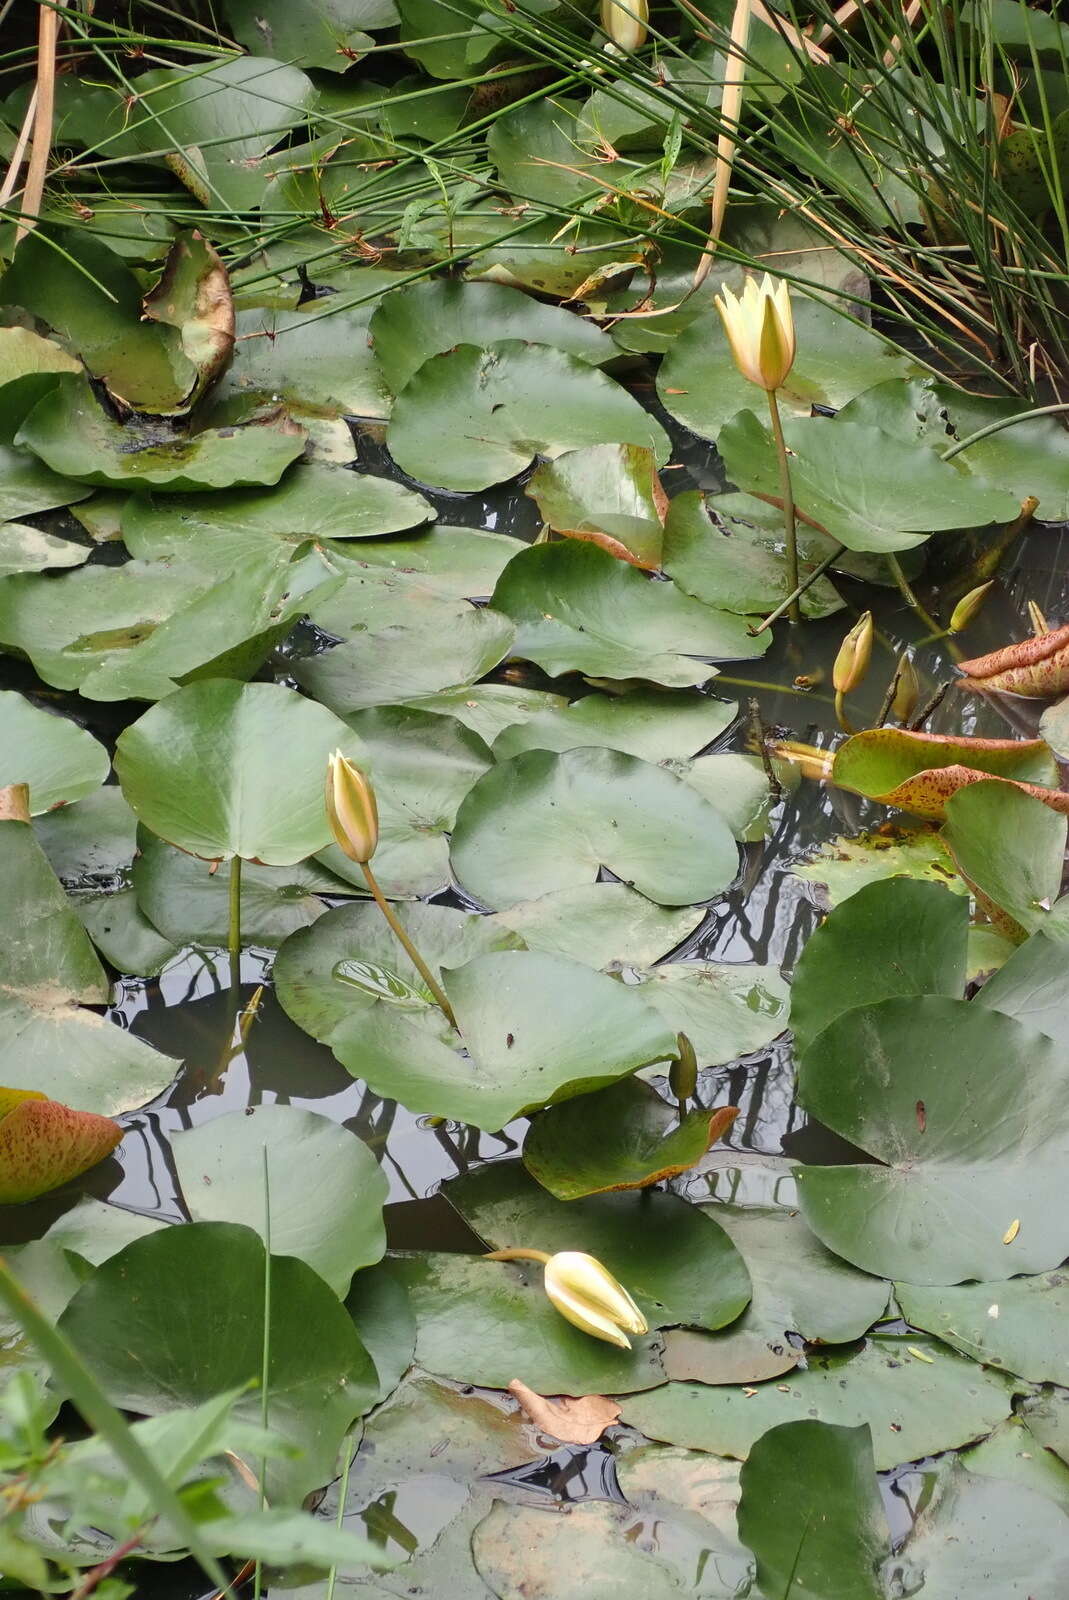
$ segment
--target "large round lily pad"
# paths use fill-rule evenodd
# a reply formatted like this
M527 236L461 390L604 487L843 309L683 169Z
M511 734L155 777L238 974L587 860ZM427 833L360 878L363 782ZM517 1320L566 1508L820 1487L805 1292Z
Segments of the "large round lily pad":
M586 362L560 349L508 340L486 349L468 344L429 358L409 381L395 404L387 436L390 453L402 470L421 482L468 493L514 477L538 455L555 456L566 450L610 440L652 448L660 461L667 457L670 446L662 428L627 391Z
M622 883L598 882L558 890L499 912L491 920L519 935L529 948L549 951L602 970L617 965L639 968L648 967L684 941L701 923L705 913L699 908L670 909L657 905Z
M239 1222L267 1238L266 1208L270 1200L270 1244L274 1254L296 1257L310 1265L340 1297L347 1293L354 1271L379 1261L387 1247L381 1212L388 1193L388 1182L369 1148L349 1130L311 1111L281 1104L250 1107L214 1119L173 1137L171 1149L183 1195L193 1220Z
M957 1464L943 1470L935 1492L919 1514L906 1551L888 1564L889 1576L902 1575L911 1586L920 1581L933 1596L968 1596L970 1600L1061 1600L1069 1583L1069 1557L1066 1546L1067 1516L1049 1497L1016 1484L977 1476Z
M597 1257L634 1296L652 1327L684 1323L714 1329L729 1325L741 1314L750 1299L751 1283L742 1257L711 1215L670 1194L655 1190L594 1194L565 1202L550 1195L516 1162L497 1162L470 1172L446 1186L445 1194L477 1234L493 1249L527 1247L550 1252L582 1250Z
M809 1418L853 1427L866 1421L871 1426L876 1468L882 1471L908 1460L954 1448L985 1435L1011 1412L1014 1384L1003 1375L987 1371L921 1335L871 1338L860 1352L837 1350L811 1352L806 1369L755 1386L756 1393L739 1387L674 1382L643 1397L624 1400L622 1419L654 1438L745 1460L757 1439L777 1424Z
M769 632L753 638L747 631L748 620L701 604L672 584L652 581L632 566L585 541L567 540L555 545L537 545L516 556L503 573L491 600L496 610L512 618L517 630L514 653L532 660L552 675L576 670L592 676L621 680L644 678L673 688L703 683L716 674L710 661L759 657L768 648Z
M359 761L359 741L331 712L276 684L242 684L217 678L194 683L158 703L124 731L117 744L116 769L126 797L143 823L167 842L210 860L239 856L268 865L291 865L325 846L331 836L322 798L327 759L336 747Z
M459 1026L459 1035L443 1026L430 1032L424 1006L412 1013L397 1006L379 1005L336 1026L329 1042L343 1065L380 1095L398 1100L412 1110L440 1115L494 1132L522 1113L587 1092L670 1055L675 1036L636 994L603 974L546 953L513 950L482 955L443 973L444 986Z
M394 395L401 393L427 359L460 345L487 346L504 340L549 346L589 364L599 365L613 359L617 352L610 338L593 323L562 308L541 303L517 289L498 284L439 278L411 284L383 297L370 320L369 330L378 362Z
M525 491L536 503L543 521L553 530L600 545L614 556L649 570L661 565L666 498L658 476L653 451L639 446L607 443L565 453L535 469Z
M156 1415L194 1405L231 1391L245 1391L234 1407L235 1418L259 1422L261 1399L258 1389L263 1357L265 1255L262 1242L251 1229L220 1221L168 1228L135 1241L95 1269L64 1312L59 1327L116 1406L145 1415ZM270 1362L268 1367L270 1428L299 1449L295 1458L268 1461L267 1480L270 1502L296 1502L333 1476L338 1448L353 1419L373 1403L379 1389L375 1369L340 1301L310 1266L290 1256L271 1256Z
M893 998L845 1013L823 1031L802 1058L798 1095L805 1110L875 1158L872 1164L798 1167L795 1174L805 1219L828 1247L867 1271L919 1284L950 1284L969 1278L1001 1280L1014 1273L1051 1270L1069 1255L1069 1222L1059 1201L1069 1143L1069 1066L1052 1040L997 1012L938 995Z
M602 867L662 905L687 905L710 899L729 885L738 869L738 850L729 829L717 811L678 778L656 766L613 750L582 747L559 754L534 749L498 765L477 782L458 810L452 845L453 866L462 885L485 904L499 910L552 891L591 881Z
M895 1294L904 1317L967 1356L1036 1383L1052 1382L1066 1387L1069 1372L1069 1275L1060 1270L1031 1277L948 1287L927 1287L900 1283L895 1285Z
M37 815L77 800L97 790L107 776L111 765L106 750L92 735L69 719L41 710L16 691L0 691L0 786L17 783L29 784L31 813Z
M653 762L693 757L725 732L738 714L737 704L698 693L636 690L621 696L589 694L562 708L550 708L503 731L494 743L494 755L499 761L530 749L563 751L581 746L605 746Z

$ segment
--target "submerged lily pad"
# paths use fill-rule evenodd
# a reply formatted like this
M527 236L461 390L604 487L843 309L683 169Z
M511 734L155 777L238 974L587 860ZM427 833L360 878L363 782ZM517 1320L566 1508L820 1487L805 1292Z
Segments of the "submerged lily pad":
M677 1107L663 1099L651 1086L631 1077L615 1085L547 1110L533 1120L523 1146L523 1164L540 1185L560 1200L573 1200L589 1194L646 1187L693 1167L734 1117L733 1109L727 1119L719 1112L694 1109L681 1116Z
M714 1329L733 1323L749 1302L751 1285L742 1257L713 1217L673 1195L656 1190L595 1194L566 1202L551 1197L517 1162L497 1162L470 1172L446 1185L445 1194L477 1234L494 1250L522 1246L550 1252L578 1250L594 1255L633 1295L652 1327L683 1323ZM540 1390L543 1384L524 1378Z
M15 691L0 691L0 786L22 782L29 786L31 814L37 815L78 800L96 790L105 781L111 766L106 750L92 735L72 720L43 711Z
M575 1395L632 1392L664 1383L658 1356L659 1342L655 1333L637 1338L628 1352L582 1333L558 1313L541 1290L542 1267L530 1262L500 1263L456 1253L430 1253L396 1258L394 1271L407 1290L417 1324L416 1362L429 1372L468 1384L504 1389L516 1376L540 1393ZM472 1307L478 1306L479 1338L471 1339Z
M960 1000L917 995L893 998L845 1013L823 1031L802 1058L798 1095L805 1110L876 1159L871 1165L801 1166L795 1172L803 1215L826 1246L866 1270L910 1283L943 1284L1053 1269L1069 1255L1069 1222L1057 1202L1069 1141L1069 1070L1055 1043L1007 1016Z
M918 1515L906 1550L888 1563L889 1575L914 1587L919 1582L933 1594L968 1595L970 1600L1060 1600L1069 1582L1069 1556L1066 1552L1067 1515L1051 1500L1020 1485L978 1476L956 1464L944 1468L932 1495Z
M459 881L484 904L500 910L548 892L591 881L603 867L662 905L686 905L713 898L731 883L738 866L737 846L720 814L681 780L653 765L613 750L581 748L558 754L534 749L497 765L478 781L459 808L452 840L452 859Z
M19 431L15 442L35 452L54 472L75 477L88 484L165 487L181 490L215 489L250 484L273 484L304 449L304 432L285 422L207 429L199 433L178 436L161 425L154 431L137 432L114 422L96 400L86 379L80 375L62 374L51 391L37 403Z
M740 1473L739 1537L756 1555L759 1591L770 1600L788 1600L792 1589L823 1596L823 1600L884 1600L886 1592L878 1571L890 1550L890 1537L875 1471L870 1427L845 1427L807 1419L775 1425L757 1441Z
M941 884L956 894L968 894L967 887L955 871L953 860L940 836L934 829L922 827L913 830L884 828L870 832L863 832L852 838L838 837L821 846L811 859L793 868L794 876L823 886L831 907L837 906L870 883L899 877Z
M572 671L613 679L643 678L677 689L705 682L716 674L709 661L758 657L768 648L769 632L755 638L747 634L747 620L701 604L670 583L654 583L633 568L587 542L571 541L533 547L514 558L500 578L492 598L493 606L516 622L515 653L533 661L551 675Z
M784 1207L740 1206L715 1202L704 1207L728 1234L746 1261L754 1289L750 1304L736 1322L714 1334L677 1329L667 1334L664 1364L670 1378L712 1384L757 1383L805 1364L805 1353L788 1335L799 1335L812 1344L843 1344L859 1338L881 1317L887 1304L889 1285L846 1264L822 1245L795 1210Z
M476 283L441 277L410 284L383 297L371 318L369 329L375 353L391 390L398 396L428 358L450 350L459 345L486 346L509 340L548 346L591 365L602 365L619 354L609 337L593 323L560 307L544 304L514 288L495 283Z
M253 1106L214 1119L173 1137L171 1148L183 1197L194 1221L240 1222L269 1240L274 1253L303 1259L341 1297L347 1294L354 1271L379 1261L387 1248L381 1210L388 1193L388 1182L369 1148L349 1131L321 1115L286 1104ZM270 1201L270 1229L265 1218Z
M276 684L244 684L220 679L196 682L161 701L123 731L116 749L116 770L129 803L151 832L191 853L213 861L238 856L267 865L289 866L326 845L331 835L322 798L327 759L335 748L359 761L359 741L329 711Z
M59 1326L115 1405L147 1416L170 1413L234 1390L245 1391L234 1407L235 1419L259 1422L261 1401L258 1389L264 1356L264 1245L251 1229L219 1221L173 1227L138 1239L96 1268L65 1310ZM297 1456L267 1463L267 1491L272 1503L296 1503L332 1476L339 1446L353 1419L374 1402L378 1387L375 1369L340 1301L311 1267L289 1256L271 1257L270 1348L270 1427L298 1450ZM182 1284L183 1317L175 1321L174 1285Z
M667 457L670 445L661 427L627 391L585 362L563 350L508 340L490 348L467 345L428 358L408 383L395 404L387 436L390 452L400 468L418 481L466 493L509 479L528 466L536 455L557 456L564 451L609 440L651 448L661 461Z
M804 1053L827 1025L855 1006L869 1005L894 996L939 994L958 999L964 988L969 910L966 898L948 893L937 884L893 878L872 882L847 898L809 937L798 960L791 992L791 1023L799 1055Z
M755 1393L736 1387L673 1382L644 1396L623 1400L623 1420L654 1438L745 1460L755 1444L772 1426L810 1418L846 1426L871 1424L876 1470L887 1470L899 1463L960 1446L985 1435L1011 1412L1014 1384L1002 1374L989 1372L924 1336L872 1337L860 1351L830 1349L809 1352L807 1369L793 1372L780 1383L769 1381L755 1386Z
M398 1100L413 1111L433 1113L495 1132L523 1113L596 1089L673 1053L674 1035L632 990L586 967L542 952L511 951L484 954L442 973L445 991L456 1016L459 1034L436 1024L432 1033L424 1005L410 1010L386 1003L353 1015L333 1029L329 1043L343 1065L380 1095Z

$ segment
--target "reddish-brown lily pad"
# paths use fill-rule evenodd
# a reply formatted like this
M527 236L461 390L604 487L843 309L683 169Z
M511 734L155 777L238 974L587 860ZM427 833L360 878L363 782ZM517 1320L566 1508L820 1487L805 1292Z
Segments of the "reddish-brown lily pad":
M75 1178L110 1154L123 1138L123 1127L109 1118L70 1108L35 1091L0 1088L0 1205L25 1203Z
M864 731L847 739L835 754L831 775L832 783L889 806L894 806L925 818L942 819L947 800L961 788L993 777L1004 779L1062 813L1069 813L1069 796L1058 789L1058 768L1054 757L1044 740L1018 741L961 737L955 738L902 729L883 728Z
M1028 638L981 657L959 662L959 668L964 675L963 688L1007 692L1031 698L1052 698L1069 690L1069 624L1049 633Z

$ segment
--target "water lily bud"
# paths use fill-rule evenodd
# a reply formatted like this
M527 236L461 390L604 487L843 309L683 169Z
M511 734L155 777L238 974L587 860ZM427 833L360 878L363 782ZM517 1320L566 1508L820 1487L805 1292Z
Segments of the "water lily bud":
M968 592L959 600L952 613L949 625L949 632L956 633L967 627L976 618L995 580L990 580Z
M376 799L371 785L364 773L339 751L335 751L328 760L325 794L326 811L336 843L348 858L357 863L368 863L377 849L379 828Z
M803 777L819 781L830 780L833 762L831 753L816 746L797 741L782 740L769 742L767 749L772 759L788 763L796 768Z
M589 1335L622 1348L631 1348L627 1333L640 1334L647 1332L648 1324L629 1294L594 1257L580 1252L560 1252L549 1259L544 1268L544 1286L550 1301L564 1317Z
M793 317L787 284L782 278L775 284L766 273L761 284L751 277L746 278L741 298L725 287L715 301L728 338L736 365L746 379L768 392L780 388L789 374L795 360L796 344Z
M920 698L920 683L911 658L907 653L901 657L897 670L897 681L891 705L892 714L901 723L908 722L916 708Z
M646 39L649 10L648 0L602 0L600 12L601 26L606 35L619 49L629 52L639 49Z
M846 636L843 641L833 667L833 687L838 694L847 694L856 689L864 679L870 663L874 627L871 611L866 611Z
M693 1044L685 1033L680 1032L677 1036L677 1056L671 1063L669 1070L669 1082L671 1090L677 1101L684 1101L693 1097L697 1086L698 1066Z

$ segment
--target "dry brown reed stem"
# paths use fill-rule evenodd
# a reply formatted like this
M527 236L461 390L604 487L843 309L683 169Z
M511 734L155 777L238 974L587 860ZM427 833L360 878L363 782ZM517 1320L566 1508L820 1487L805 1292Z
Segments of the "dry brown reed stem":
M36 224L43 195L53 132L56 53L60 18L57 9L39 0L39 18L36 99L33 127L33 142L28 164L20 217L15 240L16 245Z

